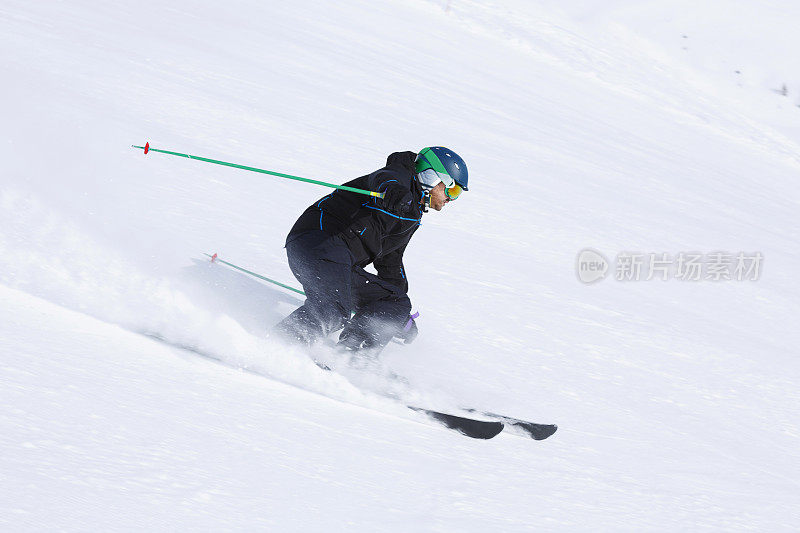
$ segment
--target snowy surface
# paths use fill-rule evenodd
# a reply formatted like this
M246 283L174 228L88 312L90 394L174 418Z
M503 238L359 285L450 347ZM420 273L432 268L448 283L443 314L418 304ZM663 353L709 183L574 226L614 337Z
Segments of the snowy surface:
M800 12L793 1L577 1L400 1L171 3L5 2L0 5L0 117L0 528L7 530L429 530L793 530L800 519L800 375L798 211L800 207L800 81L794 51L800 49ZM338 183L381 167L388 153L442 143L461 153L471 169L470 192L440 213L428 213L406 254L412 301L422 315L417 343L386 348L383 369L407 377L407 386L381 375L344 377L320 371L302 354L267 340L266 330L300 302L295 295L205 261L203 251L293 284L281 244L300 211L326 191L319 187L129 148L149 140L154 146ZM760 252L765 258L759 281L577 281L574 259L587 246L605 253ZM375 389L443 409L465 404L560 426L555 436L539 443L504 433L490 441L471 440L435 425L375 393Z

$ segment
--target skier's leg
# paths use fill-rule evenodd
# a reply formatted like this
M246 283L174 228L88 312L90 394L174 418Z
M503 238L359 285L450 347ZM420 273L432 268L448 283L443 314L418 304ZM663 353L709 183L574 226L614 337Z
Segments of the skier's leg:
M353 270L352 288L356 305L356 314L348 321L339 337L339 345L346 350L367 350L374 354L378 354L394 336L401 331L407 320L411 309L410 299L402 289L356 266Z
M272 329L276 335L291 341L306 344L312 344L329 333L338 329L350 315L350 311L353 307L351 285L352 260L349 250L341 238L328 236L321 232L308 232L289 242L286 247L290 268L295 276L302 285L306 294L306 302Z

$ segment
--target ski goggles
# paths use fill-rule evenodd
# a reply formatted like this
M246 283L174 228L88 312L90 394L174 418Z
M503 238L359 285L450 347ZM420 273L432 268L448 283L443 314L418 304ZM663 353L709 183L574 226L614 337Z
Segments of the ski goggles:
M449 200L455 200L460 196L463 191L462 187L456 183L451 187L445 187L445 194Z
M430 168L420 172L419 172L417 176L420 182L427 188L431 189L441 182L445 184L445 194L449 200L454 200L458 198L463 191L463 188L454 181L449 175L436 172L434 169Z

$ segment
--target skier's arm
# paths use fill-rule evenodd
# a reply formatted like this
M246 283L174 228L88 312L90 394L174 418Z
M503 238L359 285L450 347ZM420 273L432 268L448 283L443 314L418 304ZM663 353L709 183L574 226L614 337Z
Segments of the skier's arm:
M373 263L378 275L378 277L400 287L404 292L408 292L408 284L402 260L405 247L404 246L382 257L377 258Z
M414 197L411 188L411 181L392 172L378 172L370 176L368 183L371 190L384 193L386 195L381 199L374 199L378 205L392 212L400 215L404 215L411 211Z

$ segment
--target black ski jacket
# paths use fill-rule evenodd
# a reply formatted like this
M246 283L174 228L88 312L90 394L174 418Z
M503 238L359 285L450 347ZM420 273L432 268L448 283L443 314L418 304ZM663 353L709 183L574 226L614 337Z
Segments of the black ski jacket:
M355 179L344 184L351 187L381 192L393 187L398 187L411 192L413 198L409 212L399 213L388 210L382 199L348 191L338 190L322 198L306 209L296 222L288 235L286 242L291 242L296 236L311 230L321 230L329 235L340 235L349 248L356 266L365 267L372 262L380 278L395 284L407 292L408 285L402 261L404 251L411 237L421 223L423 190L416 178L414 170L415 152L395 152L388 157L386 166L370 174Z

